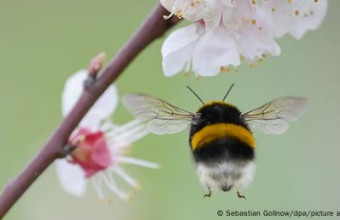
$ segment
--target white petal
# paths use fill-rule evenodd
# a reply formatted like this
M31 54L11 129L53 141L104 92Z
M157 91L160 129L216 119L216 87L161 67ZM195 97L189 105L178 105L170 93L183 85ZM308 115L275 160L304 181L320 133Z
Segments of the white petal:
M64 159L60 159L56 161L56 165L57 175L61 185L64 190L69 193L76 196L81 196L84 194L86 187L86 182L85 175L81 168L79 166L72 164L68 162Z
M316 2L313 0L295 0L290 3L287 1L283 1L271 0L266 3L267 10L272 10L272 8L275 8L275 12L271 13L272 15L273 28L275 31L277 37L281 37L283 35L288 33L295 37L295 38L299 39L309 30L314 30L318 28L322 21L325 15L327 7L327 0L321 0Z
M117 89L115 85L110 85L107 89L90 110L89 114L93 114L97 115L102 119L104 119L108 117L114 112L117 107L118 103L118 93Z
M174 5L177 0L160 0L161 5L169 11L172 11L172 9Z
M250 0L248 1L234 1L233 6L234 7L229 7L225 8L223 12L223 16L222 20L225 25L229 27L228 28L232 30L233 29L237 30L242 29L243 24L249 23L247 22L252 19L257 19L257 13L256 11L257 7L250 3Z
M219 25L220 21L221 21L222 15L227 6L224 5L230 3L223 2L220 0L209 0L205 2L204 13L204 21L206 30L210 30L210 29L214 28Z
M224 26L220 25L212 30L205 33L199 41L193 53L192 70L200 75L205 76L212 76L218 74L220 71L221 67L231 65L236 66L240 66L240 55L235 41L229 33L224 28Z
M279 45L275 42L274 37L267 32L264 28L260 30L256 25L252 25L250 24L243 32L239 37L238 42L239 40L239 45L242 55L247 59L251 61L256 61L256 60L261 58L265 54L269 54L273 56L278 56L280 53L280 49Z
M164 42L161 50L163 59L162 62L163 69L165 76L170 76L174 75L184 69L185 65L190 61L192 54L193 49L197 40L199 36L199 24L193 24L186 27L177 30L171 33L168 37Z
M97 114L94 112L90 113L88 113L82 120L79 125L79 127L85 127L90 130L93 131L97 131L99 128L102 122L102 118L100 114Z
M68 78L66 82L62 96L62 112L63 116L66 116L71 110L77 101L81 94L83 90L83 81L86 79L87 75L87 71L85 70L81 70L76 73Z
M295 38L300 39L301 39L306 32L306 31L310 30L314 30L318 28L322 22L327 10L327 0L321 0L316 3L315 4L314 0L309 3L309 10L304 12L307 14L308 12L308 18L303 15L299 16L299 18L294 27L290 30L290 34L294 36Z
M222 0L222 2L225 6L230 7L234 7L235 2L232 0Z
M76 73L68 78L66 82L64 90L62 96L62 113L65 117L72 109L78 100L83 91L84 86L84 82L87 78L88 75L87 70L81 70ZM98 120L102 120L110 116L116 108L118 103L118 93L116 87L112 84L104 93L91 109L82 122L84 125L87 121L87 117L90 117L89 121L92 123L95 117Z

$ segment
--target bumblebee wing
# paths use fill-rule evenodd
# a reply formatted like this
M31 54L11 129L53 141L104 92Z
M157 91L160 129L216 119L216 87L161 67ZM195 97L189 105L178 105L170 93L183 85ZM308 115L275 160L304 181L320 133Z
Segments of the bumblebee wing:
M147 122L147 126L149 131L156 134L172 134L177 133L183 130L193 121L196 114L190 112L179 108L161 99L153 97L148 95L140 94L127 94L122 97L123 102L128 109L134 114L136 118Z
M295 121L305 112L307 105L307 99L300 97L281 97L265 104L263 106L242 114L242 116L249 125L254 128L266 134L281 134L285 132L288 128L288 122Z

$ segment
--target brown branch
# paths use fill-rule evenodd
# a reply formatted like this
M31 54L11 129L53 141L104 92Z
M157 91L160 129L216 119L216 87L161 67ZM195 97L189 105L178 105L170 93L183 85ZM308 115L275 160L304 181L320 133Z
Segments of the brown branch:
M179 21L174 17L167 20L163 20L163 15L168 13L162 6L157 5L126 45L125 44L108 65L98 79L93 81L85 86L85 90L75 106L68 116L64 119L42 149L28 166L22 172L17 178L7 185L0 196L0 220L29 187L50 164L58 158L65 157L68 152L65 145L71 133L76 127L94 103L107 88L111 83L115 81L122 72L141 51L154 40L160 37L171 27Z

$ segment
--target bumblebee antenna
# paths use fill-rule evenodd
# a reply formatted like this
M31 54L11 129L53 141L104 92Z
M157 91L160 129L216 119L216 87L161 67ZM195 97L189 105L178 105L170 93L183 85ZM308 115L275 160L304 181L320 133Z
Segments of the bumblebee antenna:
M222 101L226 101L225 100L232 89L235 84L234 82L230 87L225 95L222 100Z
M205 103L204 102L192 88L188 86L185 87L190 90L202 103L204 106Z

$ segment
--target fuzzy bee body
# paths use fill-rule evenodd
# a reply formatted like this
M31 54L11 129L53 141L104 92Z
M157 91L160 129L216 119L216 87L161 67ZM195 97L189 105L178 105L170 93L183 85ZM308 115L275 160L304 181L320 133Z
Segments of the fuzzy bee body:
M239 193L249 184L253 177L255 169L255 139L249 127L254 128L266 134L283 134L288 128L288 122L295 121L301 116L305 109L307 103L306 99L299 97L282 97L269 102L253 110L243 113L236 107L224 101L230 90L230 88L222 101L214 101L205 103L193 92L200 100L203 104L196 113L193 113L179 108L161 99L142 94L128 94L123 97L123 102L137 118L146 122L149 132L161 135L178 133L190 125L189 143L199 178L202 184L207 187L208 193L204 196L210 196L213 190L229 191L235 189L239 198L246 198Z
M217 189L224 191L228 191L234 188L238 191L242 190L251 181L254 171L255 165L254 161L255 157L255 141L253 136L245 121L241 118L241 112L234 106L225 102L215 101L202 106L197 112L200 116L196 123L191 124L189 143L190 144L198 175L202 184L207 187L209 191Z

